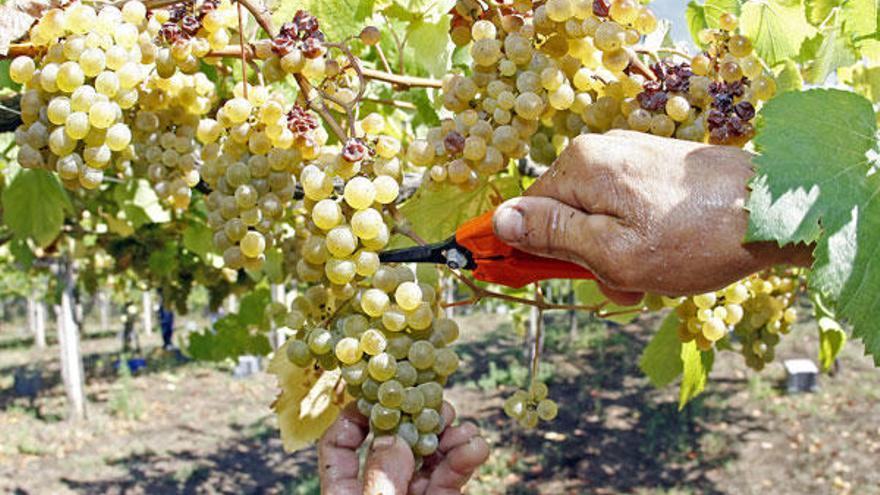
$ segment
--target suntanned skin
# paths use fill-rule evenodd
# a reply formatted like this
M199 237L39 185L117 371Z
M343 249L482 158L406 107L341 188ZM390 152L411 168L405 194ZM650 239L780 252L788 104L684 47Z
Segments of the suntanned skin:
M778 264L810 265L811 249L807 246L779 248L775 243L742 243L747 230L748 214L744 207L748 192L747 184L753 173L748 152L732 147L714 146L626 131L613 131L603 135L584 135L577 138L562 153L552 167L527 190L524 197L511 200L499 207L494 218L496 234L506 242L530 253L572 261L587 267L597 275L609 297L620 302L636 301L643 291L671 295L693 294L721 288L750 274Z
M506 242L530 253L572 261L595 272L606 295L620 304L635 304L645 292L673 295L700 293L720 288L757 271L779 264L809 265L812 261L810 246L779 247L772 243L743 244L749 217L744 207L748 192L747 184L753 173L749 153L737 148L707 145L625 131L613 131L604 135L587 135L576 138L542 177L526 191L525 196L506 202L494 214L495 233ZM399 437L385 437L373 443L361 477L357 450L367 437L369 421L349 406L318 443L322 493L332 495L442 495L457 494L489 454L489 447L472 423L449 427L442 433L439 450L413 476L414 462L410 447ZM445 403L442 412L448 425L453 423L454 411Z

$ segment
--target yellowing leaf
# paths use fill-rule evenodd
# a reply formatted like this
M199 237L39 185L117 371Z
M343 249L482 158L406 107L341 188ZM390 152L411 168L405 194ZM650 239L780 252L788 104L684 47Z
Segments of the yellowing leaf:
M819 359L822 371L828 371L845 344L847 339L846 334L840 324L828 317L821 317L818 322L820 336Z
M307 370L294 365L286 358L286 344L277 350L266 371L276 376L281 391L272 406L277 415L284 449L289 452L301 449L316 441L336 419L340 411L351 398L347 396L338 396L335 391L341 379L341 370L326 371L322 373L316 370Z
M695 340L681 345L681 360L683 364L683 376L680 388L680 393L679 410L683 409L688 402L703 391L708 380L708 376L714 361L714 351L711 350L703 352L698 349Z

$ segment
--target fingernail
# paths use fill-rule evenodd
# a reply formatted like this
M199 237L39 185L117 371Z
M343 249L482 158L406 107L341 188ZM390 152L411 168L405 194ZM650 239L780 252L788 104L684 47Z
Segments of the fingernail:
M372 444L372 451L385 450L390 448L394 445L395 439L393 436L388 435L384 435L375 438Z
M507 242L518 242L525 236L525 222L522 213L511 205L504 203L496 212L493 219L495 232L498 237Z

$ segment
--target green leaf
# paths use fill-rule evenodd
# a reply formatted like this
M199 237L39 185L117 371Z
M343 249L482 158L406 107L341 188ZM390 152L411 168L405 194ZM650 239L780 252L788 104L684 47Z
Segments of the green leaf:
M700 42L699 33L708 27L705 10L703 6L698 4L695 0L691 0L688 4L685 13L686 22L692 39L697 46L700 47L705 46Z
M200 258L205 259L214 250L213 243L213 234L211 229L205 224L201 222L191 221L183 231L182 241L185 248L199 256Z
M264 322L265 309L271 301L271 295L268 288L260 288L252 291L242 298L239 307L238 318L241 324L246 326L253 325L260 325Z
M639 362L639 366L655 387L660 388L669 384L683 372L683 365L681 357L682 345L678 335L678 331L681 321L675 312L670 312L664 320L659 330L654 335L645 349Z
M789 91L800 91L803 86L803 78L801 75L799 66L792 59L787 59L774 68L777 91L780 94Z
M419 263L416 267L416 275L418 282L428 284L435 287L438 283L440 278L440 271L437 266L427 263Z
M743 5L740 21L740 28L745 35L752 39L756 53L771 66L787 58L792 58L800 52L800 48L805 39L814 34L815 30L807 21L803 4L799 1L787 2L783 0L753 0Z
M840 6L844 0L805 0L805 6L808 20L815 25L821 24L830 14L833 8Z
M819 359L822 371L828 371L844 346L847 338L843 328L834 320L828 317L821 317L818 321L820 342L819 349Z
M366 24L366 20L372 12L373 6L373 0L306 0L296 1L274 0L270 5L273 23L277 26L290 21L297 10L305 10L319 19L320 28L331 42L339 42L350 36L356 36Z
M20 239L32 238L38 246L44 247L52 243L61 231L66 211L72 211L71 202L56 175L45 170L22 169L2 192L3 220L13 233Z
M815 243L813 268L809 281L810 287L836 304L837 316L848 319L853 326L853 335L863 340L867 351L880 365L880 268L875 263L880 242L880 176L870 171L880 165L876 117L870 101L857 94L839 90L814 89L804 92L783 94L769 101L762 110L757 134L753 142L760 153L753 161L757 174L751 184L752 191L748 203L750 214L747 240L773 240L782 245L797 243Z
M274 283L282 283L284 278L283 263L284 265L284 256L282 250L276 246L266 251L266 260L262 268L262 270L269 282Z
M401 206L400 211L408 221L409 226L417 234L428 242L437 242L450 237L461 224L494 207L502 201L521 194L522 190L517 177L511 176L496 177L469 192L462 191L457 185L440 184L435 188L420 188L418 192ZM398 236L389 247L399 247L412 244L408 239ZM496 189L501 196L496 194Z
M695 340L681 345L681 358L683 370L682 369L683 376L680 388L679 410L682 410L687 403L703 391L708 380L708 376L711 370L714 360L714 351L711 350L703 352L698 349Z
M12 61L8 59L0 61L0 88L10 89L17 92L21 89L21 85L12 81L9 75L9 66Z
M703 6L705 14L706 23L709 28L716 29L720 27L720 17L726 13L730 13L739 16L741 12L742 4L742 0L707 0Z
M176 242L166 242L161 249L153 251L149 254L148 264L150 271L155 275L159 277L166 277L172 274L179 266L178 255L178 246Z
M449 24L449 16L444 16L435 23L420 21L412 23L408 31L407 46L412 49L414 62L426 71L430 76L438 78L444 76L448 71L452 51L448 36Z
M848 66L856 62L858 57L851 38L843 31L843 17L836 12L828 25L813 37L804 42L799 55L799 59L804 66L804 78L806 82L813 84L821 84L826 80L828 75L834 72L840 67Z
M35 257L28 244L25 239L13 239L9 245L10 253L14 256L15 260L21 267L25 271L29 270L33 264Z
M603 311L613 312L632 310L631 312L603 318L606 320L621 324L627 323L635 319L638 315L638 310L642 304L631 306L621 306L611 302L608 299L601 291L597 282L593 280L579 280L574 283L575 294L579 304L588 306L592 305L596 305L607 302L603 307ZM602 316L598 312L596 316Z
M842 7L843 28L848 33L858 36L876 34L880 23L880 9L877 0L846 0Z
M845 67L838 70L838 80L844 84L851 86L853 90L876 103L880 101L880 66L867 66L860 63L850 67Z
M446 17L446 14L455 6L456 0L392 0L393 4L399 7L402 11L411 13L416 18L421 18L433 20L442 17Z
M189 334L189 339L186 351L193 359L208 361L221 361L243 355L267 355L272 349L268 339L264 334L252 331L240 322L237 315L228 315L214 322L213 329L207 329L203 332L199 333L194 332Z
M129 181L114 188L113 196L119 207L124 213L126 218L132 225L136 229L148 223L164 223L170 221L170 214L160 203L159 199L147 180L143 179Z

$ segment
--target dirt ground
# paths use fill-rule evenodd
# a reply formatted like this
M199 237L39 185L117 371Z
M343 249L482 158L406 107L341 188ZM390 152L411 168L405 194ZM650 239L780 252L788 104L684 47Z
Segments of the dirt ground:
M677 389L654 390L637 369L638 358L658 321L647 317L627 326L608 328L582 319L582 332L572 341L566 331L548 332L546 377L553 397L561 404L560 417L535 431L525 432L513 427L500 410L501 403L522 377L521 343L503 315L478 313L462 318L464 364L449 395L463 417L478 422L493 445L493 456L467 491L476 494L793 494L880 494L880 374L858 343L848 343L837 375L820 377L821 389L815 394L787 395L779 388L784 373L778 363L758 375L746 371L741 358L728 352L718 357L707 392L682 412L677 412ZM10 343L8 326L0 336L0 493L33 494L94 493L272 493L317 494L314 452L283 453L269 405L275 393L273 379L261 373L244 379L233 378L229 367L181 361L156 349L158 336L145 337L149 367L133 377L120 377L113 367L120 345L111 334L83 341L89 397L88 420L77 424L65 421L65 401L58 377L57 349L53 347L41 352ZM816 356L815 329L804 323L780 345L776 359ZM34 400L15 396L12 378L26 366L39 370L43 389ZM562 317L550 318L549 329L567 325Z

